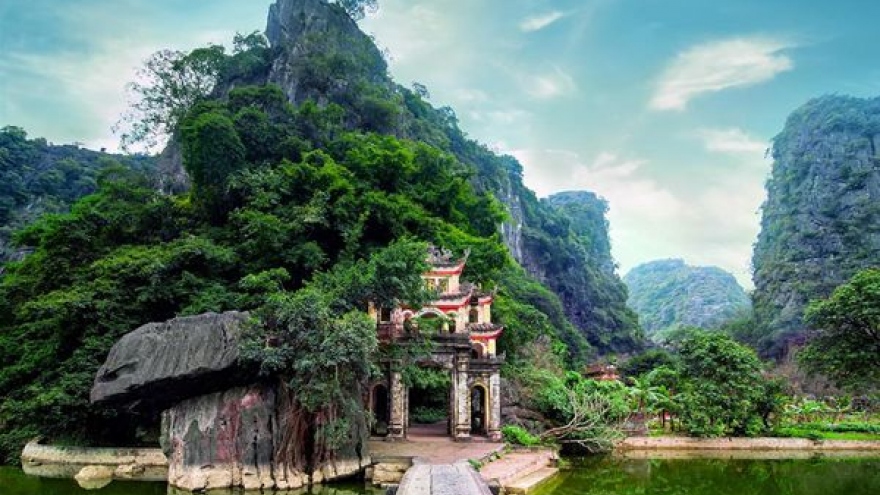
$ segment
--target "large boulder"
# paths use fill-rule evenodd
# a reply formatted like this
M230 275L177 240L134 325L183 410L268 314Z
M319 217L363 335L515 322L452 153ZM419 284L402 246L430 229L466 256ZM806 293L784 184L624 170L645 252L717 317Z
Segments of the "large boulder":
M307 445L290 435L311 435L291 427L286 422L296 413L289 408L296 402L276 385L253 385L200 396L180 402L163 413L163 448L169 460L168 482L171 486L192 491L200 491L238 487L248 490L284 490L297 489L309 484L352 476L362 471L371 462L366 450L366 425L353 424L347 442L337 448L332 459L308 472L286 453L285 442Z
M164 322L146 324L123 336L112 348L105 362L98 371L91 393L91 402L109 402L148 403L155 407L164 407L188 398L248 383L254 378L238 368L239 337L250 316L246 313L234 312L213 313L177 318Z

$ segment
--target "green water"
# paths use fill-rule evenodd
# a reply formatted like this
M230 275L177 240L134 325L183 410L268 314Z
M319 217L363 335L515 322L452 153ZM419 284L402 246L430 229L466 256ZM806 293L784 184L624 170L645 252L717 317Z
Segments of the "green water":
M718 459L680 460L631 460L611 458L594 458L565 471L532 494L534 495L880 495L880 459L820 459L776 460L722 460ZM0 495L166 495L170 493L164 483L114 481L103 489L88 491L79 488L75 481L36 478L25 475L19 469L0 467ZM336 486L315 489L314 495L360 495L378 492L365 490L362 485Z
M632 460L612 458L597 458L583 463L572 469L565 470L532 495L876 495L880 494L880 459L819 459L775 460L681 459L671 460L649 459Z
M184 492L168 489L165 482L130 482L114 481L105 487L97 490L84 490L73 480L39 478L25 475L20 469L0 466L0 495L160 495L179 495ZM360 495L381 493L365 489L362 484L336 485L324 487L316 487L314 491L308 491L286 492L292 495ZM222 491L222 495L229 495L229 491Z

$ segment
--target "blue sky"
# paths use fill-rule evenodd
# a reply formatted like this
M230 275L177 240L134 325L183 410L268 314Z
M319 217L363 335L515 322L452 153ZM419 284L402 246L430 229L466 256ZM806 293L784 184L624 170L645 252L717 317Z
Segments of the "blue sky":
M832 92L866 97L880 94L880 68L878 61L880 2L790 0L379 0L381 10L360 23L389 54L391 73L402 85L417 81L428 86L433 104L453 106L466 133L502 152L513 154L524 164L526 183L541 196L568 189L594 190L609 201L613 252L623 273L638 263L665 257L684 257L689 264L714 264L733 272L743 285L750 286L749 263L770 164L764 152L790 112L811 98ZM228 44L234 33L264 29L268 0L1 0L0 5L0 125L14 124L56 143L80 141L91 147L117 147L110 128L125 107L125 83L133 78L135 69L150 53L163 48L188 49L211 42Z

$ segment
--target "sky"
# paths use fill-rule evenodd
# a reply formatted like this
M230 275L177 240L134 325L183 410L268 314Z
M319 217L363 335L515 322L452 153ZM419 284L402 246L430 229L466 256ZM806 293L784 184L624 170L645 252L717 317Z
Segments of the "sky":
M880 94L880 65L878 61L880 2L805 0L379 0L380 10L359 23L388 55L390 74L401 84L424 83L435 106L451 105L467 135L523 163L525 183L541 197L565 190L591 190L608 200L612 248L621 275L640 263L663 258L682 258L691 265L715 265L732 272L743 286L751 288L750 261L771 164L766 152L790 112L810 99L827 93L871 97ZM17 125L54 143L79 142L90 148L116 150L119 140L110 130L127 106L125 85L148 54L167 48L186 50L210 43L230 44L234 34L264 29L269 0L0 0L0 125Z

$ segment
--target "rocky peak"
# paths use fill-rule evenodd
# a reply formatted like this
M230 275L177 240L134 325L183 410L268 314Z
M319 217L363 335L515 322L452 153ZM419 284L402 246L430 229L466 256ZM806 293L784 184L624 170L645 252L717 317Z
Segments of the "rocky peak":
M323 0L278 0L269 7L266 35L272 47L279 47L293 45L306 34L316 32L325 32L340 28L353 32L358 30L356 23L340 8Z
M338 93L347 91L351 82L361 79L376 84L390 84L387 74L387 65L382 54L370 38L360 30L354 20L339 6L322 0L277 0L269 9L266 34L275 55L267 82L278 84L284 91L290 101L297 104L309 98L321 101Z
M662 341L668 333L682 327L697 327L707 329L717 329L724 324L745 314L749 309L750 301L746 293L731 274L715 266L689 266L681 259L663 259L642 264L633 268L623 279L629 290L628 305L638 313L642 327L652 339Z

